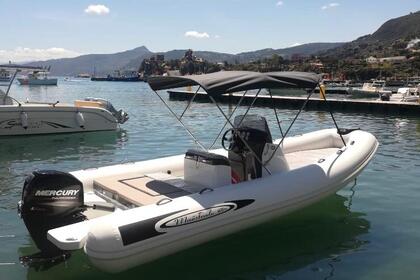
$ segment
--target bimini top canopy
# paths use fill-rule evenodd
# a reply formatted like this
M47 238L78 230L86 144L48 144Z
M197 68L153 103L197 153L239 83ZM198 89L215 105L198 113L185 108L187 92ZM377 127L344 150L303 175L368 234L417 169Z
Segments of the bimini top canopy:
M216 73L198 75L180 76L173 77L169 76L156 76L148 78L148 82L151 88L156 91L159 90L198 85L202 87L209 95L215 96L223 94L262 88L308 88L312 89L316 87L320 80L321 76L315 73L297 72L269 72L265 73L246 71L221 71Z

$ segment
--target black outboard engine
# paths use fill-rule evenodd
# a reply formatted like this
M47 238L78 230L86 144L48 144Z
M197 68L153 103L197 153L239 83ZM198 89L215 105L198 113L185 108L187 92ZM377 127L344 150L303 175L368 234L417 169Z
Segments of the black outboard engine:
M235 175L239 181L243 181L251 179L260 178L262 175L262 166L260 162L262 161L262 155L266 143L272 143L272 137L266 120L264 117L257 115L237 115L234 120L234 125L237 132L233 134L232 141L229 148L228 156L230 161L233 174L232 175L234 179ZM242 141L241 137L246 141L247 145ZM257 160L253 154L254 152L259 160ZM253 153L251 152L249 148L252 148Z
M45 170L41 171L35 171L25 179L22 195L22 199L19 203L18 211L36 245L41 251L37 256L44 258L53 258L63 254L64 252L47 240L47 231L51 229L85 220L85 216L81 213L85 210L84 203L83 184L71 174L58 171Z
M390 96L392 95L385 93L384 94L380 94L380 100L383 101L390 101Z

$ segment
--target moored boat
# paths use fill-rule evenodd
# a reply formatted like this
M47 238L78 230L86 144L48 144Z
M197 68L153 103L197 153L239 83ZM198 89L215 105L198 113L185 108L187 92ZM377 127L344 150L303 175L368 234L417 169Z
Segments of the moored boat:
M393 91L389 90L385 90L385 81L383 80L372 80L374 81L364 83L362 87L360 88L356 87L351 89L349 93L351 94L351 97L356 98L379 98L380 96L387 95L391 95Z
M48 76L49 72L47 70L43 69L44 70L36 70L24 77L18 78L17 79L21 86L22 85L26 85L33 86L31 85L38 86L56 86L57 84L57 78L49 78Z
M234 92L239 92L258 89L255 95L256 99L262 88L279 88L293 86L297 88L315 88L319 82L318 74L287 72L260 73L241 71L225 71L211 74L179 77L149 77L148 82L159 98L186 130L202 150L188 150L185 154L137 162L76 171L70 173L55 171L36 171L25 180L19 211L36 245L41 251L36 257L54 261L68 255L70 251L82 249L94 265L105 271L118 272L255 225L286 214L316 202L334 193L356 178L373 157L379 144L372 134L360 130L326 129L292 137L287 135L294 122L285 130L281 130L281 123L277 122L282 138L273 141L265 116L247 114L252 103L243 114L234 115L237 106L228 117L216 101L219 95ZM207 149L183 123L182 117L187 109L192 105L190 101L179 117L156 91L185 86L198 86L204 89L226 121L215 140L223 133L221 140L222 149Z
M0 136L42 134L84 132L90 131L115 130L128 119L128 115L121 110L117 111L108 100L97 98L86 98L82 100L75 100L73 104L60 103L59 101L53 102L30 102L32 101L20 102L9 95L10 87L17 72L25 67L13 67L17 70L9 83L6 91L0 90Z
M6 83L10 82L11 78L11 76L9 72L9 71L0 68L0 83Z
M91 81L105 81L124 82L139 82L144 80L138 75L140 74L136 71L122 71L116 70L112 75L108 75L105 77L101 77L95 76L91 77Z
M403 87L398 89L397 93L393 94L390 96L388 101L399 102L420 102L420 84L416 86L418 87Z

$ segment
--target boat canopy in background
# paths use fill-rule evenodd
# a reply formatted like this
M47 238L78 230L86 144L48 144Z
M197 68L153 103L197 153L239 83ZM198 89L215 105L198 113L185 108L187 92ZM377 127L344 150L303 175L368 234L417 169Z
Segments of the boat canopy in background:
M314 73L300 72L269 72L265 73L246 71L221 71L213 73L199 75L177 76L155 76L149 77L147 81L152 89L156 91L161 90L197 85L202 87L209 95L216 96L227 93L265 88L307 88L312 89L316 87L321 79L320 75Z

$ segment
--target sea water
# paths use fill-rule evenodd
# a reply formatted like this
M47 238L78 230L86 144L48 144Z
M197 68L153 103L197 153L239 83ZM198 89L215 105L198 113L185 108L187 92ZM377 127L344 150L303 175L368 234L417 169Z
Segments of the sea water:
M128 112L130 119L119 131L40 136L6 137L0 138L0 279L52 279L304 279L420 279L420 118L414 118L365 114L335 114L340 127L361 128L374 134L381 143L376 156L354 183L316 204L287 216L241 232L227 236L116 275L104 273L93 267L86 256L79 250L68 261L42 271L22 266L18 257L37 252L22 221L17 214L17 203L21 198L21 192L25 176L35 169L51 169L70 171L185 153L187 149L196 146L180 124L175 120L145 83L93 82L81 79L60 80L57 87L32 87L13 85L11 95L21 101L72 102L83 97L96 97L109 99L117 110L121 108ZM205 146L210 145L225 123L217 108L208 103L194 103L183 117L185 123ZM291 135L323 128L331 128L333 124L327 112L308 111L301 114L291 131ZM271 108L257 107L249 112L263 115L268 119L273 136L278 138L280 134ZM296 111L283 109L278 111L284 129L289 125ZM162 92L162 97L180 114L188 102L168 100L166 92ZM234 106L222 105L226 113L233 112ZM235 112L243 113L246 108L242 107ZM219 138L214 147L221 147Z

